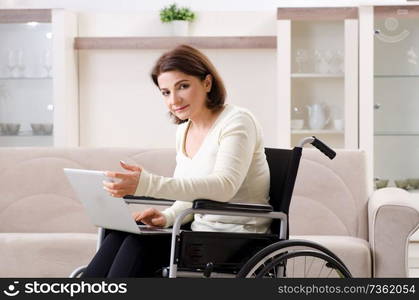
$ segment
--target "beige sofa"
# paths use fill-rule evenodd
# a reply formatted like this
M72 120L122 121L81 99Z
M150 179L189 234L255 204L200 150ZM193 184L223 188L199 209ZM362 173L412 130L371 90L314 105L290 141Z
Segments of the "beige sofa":
M96 247L96 228L92 226L63 174L62 168L78 168L120 170L118 163L120 159L133 164L139 164L152 172L170 177L175 167L175 152L171 149L84 148L1 148L0 153L0 277L66 277L77 267L87 263L94 254ZM409 193L399 189L387 188L368 196L366 184L365 153L358 151L339 151L335 160L331 161L315 150L305 148L301 163L291 207L290 218L291 238L297 237L319 242L333 251L345 262L355 277L404 277L407 273L407 244L409 235L418 228L419 221L419 202L411 199Z

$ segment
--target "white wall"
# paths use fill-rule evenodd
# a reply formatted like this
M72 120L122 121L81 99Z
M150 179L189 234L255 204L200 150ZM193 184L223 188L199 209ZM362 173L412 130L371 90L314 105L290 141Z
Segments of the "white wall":
M137 51L122 50L118 51L80 51L80 100L81 146L129 146L152 147L173 147L176 126L171 123L167 117L167 111L160 94L149 77L149 70L162 51L146 50ZM228 92L227 102L249 108L256 116L264 127L266 144L275 145L276 141L275 94L275 55L274 50L204 50L217 67L225 81Z
M79 36L164 36L171 35L171 28L169 24L164 24L160 21L158 11L153 12L109 13L99 13L81 12L78 14L79 30ZM276 10L262 12L253 12L233 11L213 12L201 11L197 12L197 17L195 21L190 24L189 34L192 36L223 36L246 35L276 35Z
M160 95L149 76L153 63L164 50L79 50L80 140L80 146L123 146L146 147L173 147L176 127L167 119L167 112ZM203 50L215 64L225 82L228 93L227 102L248 108L255 114L264 129L266 146L277 146L276 87L276 49L221 49L219 50ZM276 16L274 11L268 12L201 12L190 33L192 35L276 35ZM79 36L88 36L168 35L167 28L159 22L157 14L153 15L144 13L126 14L115 14L105 13L95 14L86 12L79 14Z
M379 4L383 5L394 4L407 4L405 0L305 0L227 0L165 0L144 0L140 1L136 0L35 0L0 0L0 8L20 8L24 7L33 8L62 8L71 9L79 11L102 11L123 12L134 11L157 10L166 5L175 2L181 5L188 6L195 10L212 11L252 11L273 10L277 7L295 7L336 6L355 6L361 4Z

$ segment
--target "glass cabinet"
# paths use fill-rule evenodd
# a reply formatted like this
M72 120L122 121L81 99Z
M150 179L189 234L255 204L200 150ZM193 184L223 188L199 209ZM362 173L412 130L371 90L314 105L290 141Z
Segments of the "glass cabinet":
M77 25L73 16L69 13L62 10L36 9L18 9L14 10L0 10L0 147L33 146L63 146L68 145L77 146L78 127L77 122L78 114L74 108L78 104L77 93L77 83L75 66L75 55L71 45L76 32Z
M26 22L6 23L0 24L0 54L0 109L0 146L53 146L53 111L52 60L52 37L51 14L46 11L43 20L29 15Z
M412 191L419 190L419 62L419 6L375 6L374 11L374 135L374 174L376 187L395 186Z
M279 106L278 111L282 123L280 140L284 141L281 146L287 147L296 145L298 141L307 136L315 135L334 148L358 148L358 82L358 17L356 8L278 8L278 80Z

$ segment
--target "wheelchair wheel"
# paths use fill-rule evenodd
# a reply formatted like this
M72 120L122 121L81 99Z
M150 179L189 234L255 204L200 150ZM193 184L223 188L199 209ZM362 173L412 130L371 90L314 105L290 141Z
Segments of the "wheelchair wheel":
M341 278L345 277L350 278L351 274L341 260L328 249L318 244L302 240L288 240L275 243L261 250L248 261L241 269L237 275L238 278L281 277L307 277L311 278L318 277L334 277Z

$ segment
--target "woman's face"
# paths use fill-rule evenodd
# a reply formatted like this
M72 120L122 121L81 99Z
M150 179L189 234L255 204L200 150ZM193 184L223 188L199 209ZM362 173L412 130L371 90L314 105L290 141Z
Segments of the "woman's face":
M209 75L202 81L197 77L189 75L179 71L168 71L160 74L157 79L159 88L162 94L166 104L171 113L173 114L181 120L198 118L204 110L208 110L205 105L207 94L211 89L211 76Z

